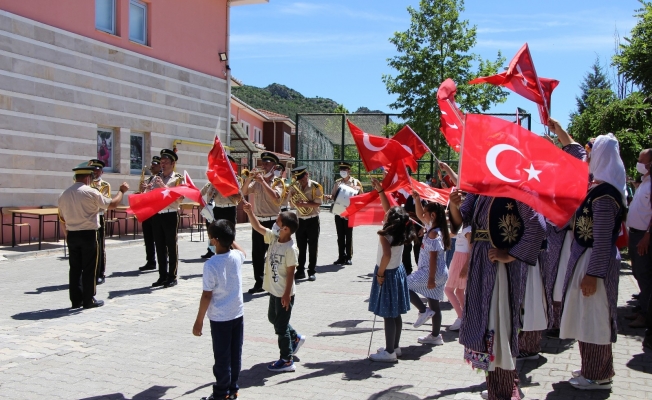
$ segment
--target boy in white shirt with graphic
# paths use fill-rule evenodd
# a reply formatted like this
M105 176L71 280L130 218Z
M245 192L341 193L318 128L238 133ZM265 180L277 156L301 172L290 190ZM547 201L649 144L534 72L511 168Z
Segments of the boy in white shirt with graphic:
M241 361L244 332L243 317L244 308L242 292L242 276L241 271L245 256L244 252L235 241L235 227L233 223L227 220L219 220L208 226L209 247L214 254L204 265L203 272L203 291L197 316L193 329L193 335L202 336L203 320L207 313L210 321L210 325L215 363L213 369L216 380L212 396L201 398L206 400L217 399L236 399L239 387L238 380L241 367Z
M269 245L266 257L263 284L263 289L269 293L270 297L268 312L268 319L273 325L278 338L280 357L278 361L268 365L268 370L275 372L284 372L295 371L293 357L305 341L305 337L297 333L289 323L294 302L295 287L294 278L298 255L298 250L292 238L292 234L298 229L299 220L296 214L288 211L282 212L278 215L275 225L271 230L266 228L261 224L253 213L251 204L245 202L243 208L249 218L252 228L264 236L265 243Z

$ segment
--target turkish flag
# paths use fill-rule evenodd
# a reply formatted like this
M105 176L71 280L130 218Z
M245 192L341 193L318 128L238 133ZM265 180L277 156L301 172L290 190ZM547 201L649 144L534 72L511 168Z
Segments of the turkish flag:
M417 134L412 129L409 125L405 125L398 133L396 133L392 139L398 142L409 152L410 152L415 161L419 160L424 155L431 152L429 148Z
M435 202L440 204L444 206L448 205L450 195L452 188L441 189L433 188L426 184L410 178L411 182L412 189L420 195L421 199L425 200L429 202Z
M184 197L188 198L198 203L202 206L206 206L206 203L202 196L200 191L194 184L188 173L184 169L184 175L185 185L192 190L178 189L185 191ZM179 188L183 188L184 186L179 186Z
M553 91L559 83L559 81L546 78L538 78L529 49L528 44L525 43L510 63L508 70L502 73L487 77L479 77L469 82L469 84L487 83L498 86L503 86L538 104L541 121L542 124L547 125L549 115L551 96Z
M400 160L404 160L407 165L411 167L414 172L417 168L417 164L411 153L407 150L398 142L392 139L385 138L369 134L363 131L347 119L348 125L360 155L360 157L367 171L371 171L375 169L395 163Z
M222 196L226 197L234 195L240 192L240 187L235 174L232 164L228 158L220 140L218 136L216 135L213 147L208 155L208 169L206 173L207 178L215 188Z
M456 86L453 80L448 78L441 84L437 93L437 99L441 114L441 119L440 128L449 145L457 152L459 152L461 143L463 124L463 114L458 108L455 102Z
M148 192L139 194L133 194L128 197L129 207L130 205L128 212L133 213L136 217L138 221L143 222L160 211L166 208L181 197L183 195L172 191L172 188L158 188Z
M463 150L461 154L459 184L461 190L481 195L513 198L526 204L546 217L558 226L562 226L567 223L585 198L587 192L589 171L587 164L566 153L551 143L514 123L492 116L468 114L466 118Z

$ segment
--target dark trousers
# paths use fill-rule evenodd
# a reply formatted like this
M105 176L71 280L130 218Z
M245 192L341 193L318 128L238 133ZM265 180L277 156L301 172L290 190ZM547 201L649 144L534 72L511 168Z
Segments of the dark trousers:
M264 241L264 236L257 232L256 230L252 229L252 261L256 288L262 288L264 272L265 257L268 247L268 246ZM275 220L260 222L264 227L271 229L276 221Z
M177 279L178 261L177 235L178 219L178 212L168 212L170 213L156 214L151 218L158 263L160 281L171 281Z
M402 262L405 269L407 275L411 274L413 270L411 258L412 256L413 245L412 242L410 242L405 244L404 243L404 247L402 255ZM416 249L415 247L415 251L416 253Z
M639 304L641 307L641 312L644 316L648 311L648 304L652 297L652 253L649 246L647 254L642 256L638 255L637 245L646 232L630 228L629 233L629 241L628 246L629 254L631 259L632 271L640 289Z
M309 251L308 275L314 275L315 273L318 251L318 243L320 232L320 220L319 216L307 219L300 219L298 229L295 233L297 245L299 251L297 271L304 271L306 260L306 251Z
M213 367L213 373L217 382L213 386L213 397L216 399L224 399L227 395L237 393L239 388L238 383L239 374L241 369L241 362L244 333L243 317L242 316L233 320L225 321L210 321L213 350L215 363Z
M98 259L96 277L105 277L106 262L105 243L105 217L102 215L99 216L100 222L100 226L97 237L98 246L97 250L98 254Z
M275 332L278 338L278 344L280 352L280 358L287 361L292 359L292 342L296 341L297 337L297 333L289 323L294 301L294 296L291 296L290 305L288 311L281 305L281 298L271 295L270 298L268 312L268 321L273 324Z
M337 234L339 260L347 260L352 258L352 232L353 228L348 228L348 219L343 218L337 215L335 217L335 222Z
M67 240L69 255L69 293L70 299L73 305L86 304L92 303L95 294L98 251L97 231L91 230L86 230L82 231L68 231L67 236Z
M152 219L155 217L150 217L150 218L142 222L142 228L145 246L146 254L146 265L156 265L156 254L155 250L154 233Z
M223 219L227 220L231 222L235 225L236 223L236 206L231 207L213 207L214 222ZM208 221L206 223L207 230L210 225Z

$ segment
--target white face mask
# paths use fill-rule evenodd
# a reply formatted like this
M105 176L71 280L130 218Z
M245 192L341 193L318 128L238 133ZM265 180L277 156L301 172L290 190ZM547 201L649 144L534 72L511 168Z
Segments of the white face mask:
M637 163L636 168L638 172L644 175L648 173L647 167L646 169L646 164L638 162Z
M274 224L272 228L272 231L274 235L279 236L281 228L275 223Z
M268 178L274 174L274 170L271 170L263 176L266 178Z
M340 175L342 178L346 178L348 175L348 171L342 170L344 171L340 171Z
M274 175L277 179L278 178L281 176L281 171L276 170L274 171Z

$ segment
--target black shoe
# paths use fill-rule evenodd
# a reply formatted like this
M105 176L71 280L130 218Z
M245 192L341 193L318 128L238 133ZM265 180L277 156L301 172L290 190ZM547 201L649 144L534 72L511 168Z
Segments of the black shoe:
M154 263L150 264L147 264L139 268L140 271L144 271L155 270L156 268L156 264Z
M340 258L337 259L337 260L333 262L333 265L343 265L345 262L346 261Z
M631 297L634 299L638 300L640 296L640 294L633 294Z
M352 261L351 259L347 259L344 263L344 265L352 265Z
M248 290L248 294L255 294L265 292L265 291L262 287L258 287L254 286L254 287Z
M101 285L101 284L105 283L105 277L100 277L98 278L97 279L97 285Z
M202 255L201 258L206 259L211 258L214 254L213 252L209 250L206 254Z
M633 307L633 312L640 312L642 309L640 305L636 305L638 306Z
M652 350L652 338L645 337L642 343L643 348L645 349Z
M299 270L295 273L294 278L295 280L304 279L306 278L306 275L304 270Z
M158 287L165 286L167 282L168 281L160 279L153 283L152 282L152 287Z
M83 304L83 302L79 302L77 303L73 303L71 309L75 309L82 308Z
M309 275L308 280L310 281L314 281L316 280L316 276L314 274L310 274L312 275Z
M83 307L84 309L88 309L101 307L104 305L104 301L100 300L97 300L93 298L92 301L92 302L84 304Z
M167 281L164 285L165 288L167 288L171 287L176 286L178 282L177 279L175 279L173 280Z

